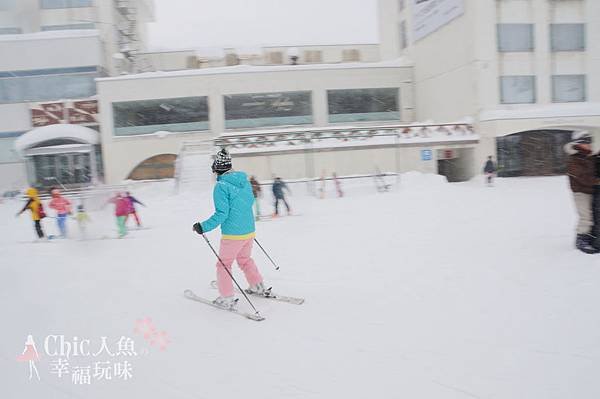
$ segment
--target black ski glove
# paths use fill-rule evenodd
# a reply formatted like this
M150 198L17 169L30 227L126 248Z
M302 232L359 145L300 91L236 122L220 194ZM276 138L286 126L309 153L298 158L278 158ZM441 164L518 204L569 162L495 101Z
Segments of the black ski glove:
M202 228L201 223L197 222L198 223L193 224L193 231L194 231L198 234L202 235L204 232Z

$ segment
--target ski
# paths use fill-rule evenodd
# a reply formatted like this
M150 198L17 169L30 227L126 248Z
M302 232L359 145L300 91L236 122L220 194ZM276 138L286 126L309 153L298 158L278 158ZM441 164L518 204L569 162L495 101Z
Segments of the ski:
M260 294L246 293L246 294L257 297L288 303L296 305L300 305L304 303L305 299L303 298L285 296L281 295L271 292L271 289L269 288L266 295ZM214 279L211 283L211 288L217 289L217 283ZM236 291L240 291L236 289Z
M184 296L188 299L203 303L207 305L211 306L217 309L222 310L234 314L236 314L245 318L256 321L262 321L266 319L258 314L254 314L246 312L241 311L236 309L227 309L219 306L214 303L210 300L198 296L192 291L187 288L184 292Z

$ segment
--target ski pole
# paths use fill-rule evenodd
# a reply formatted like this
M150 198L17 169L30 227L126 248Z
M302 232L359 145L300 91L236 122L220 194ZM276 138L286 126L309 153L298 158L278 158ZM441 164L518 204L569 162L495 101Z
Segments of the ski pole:
M237 287L243 295L255 312L256 314L260 316L260 313L252 303L249 298L246 294L244 290L243 290L235 279L232 274L221 259L218 254L213 247L207 237L203 234L202 235L202 236L205 240L212 251L219 261L221 265L225 270Z
M273 260L269 255L258 241L255 237L254 240L263 252L275 267L276 270L279 270L279 267Z

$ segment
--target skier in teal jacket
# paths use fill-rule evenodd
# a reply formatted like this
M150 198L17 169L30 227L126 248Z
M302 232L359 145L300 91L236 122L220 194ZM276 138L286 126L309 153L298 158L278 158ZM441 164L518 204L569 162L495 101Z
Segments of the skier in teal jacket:
M217 174L217 181L213 190L214 212L212 216L204 221L193 225L193 230L199 234L203 234L221 226L222 235L220 245L219 256L223 263L217 262L217 284L220 296L213 303L226 308L233 308L236 303L232 280L224 267L230 271L234 260L236 260L240 268L244 273L250 287L245 291L252 294L263 294L265 290L263 279L258 270L251 255L255 234L255 227L253 210L254 198L251 186L245 173L233 171L231 157L224 148L217 154L212 166L213 173Z

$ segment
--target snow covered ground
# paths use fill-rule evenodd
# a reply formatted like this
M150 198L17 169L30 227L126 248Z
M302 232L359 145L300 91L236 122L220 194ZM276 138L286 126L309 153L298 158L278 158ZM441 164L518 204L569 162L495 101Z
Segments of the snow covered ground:
M0 206L0 311L3 317L0 345L0 397L5 398L367 398L598 398L600 361L600 256L582 255L573 249L575 214L565 177L499 179L495 188L486 188L481 180L449 185L435 176L405 175L401 187L389 193L376 193L371 179L345 184L347 197L321 200L305 195L303 186L293 187L292 205L299 216L258 223L258 238L282 268L276 272L261 253L255 249L255 258L267 281L280 293L307 298L302 306L253 299L267 321L254 322L182 298L186 287L212 299L217 293L208 286L214 275L214 257L202 239L191 232L191 223L208 215L211 208L207 195L171 195L166 182L133 193L149 205L140 214L150 229L134 231L124 240L60 240L32 245L33 233L28 216L13 218L21 203L8 201ZM41 378L29 380L28 364L16 361L30 333L42 358L36 363ZM85 356L57 356L53 335L64 335L67 341L89 339ZM147 316L167 338L164 351L151 344L134 327ZM109 208L93 212L90 236L115 235ZM121 372L110 380L102 379L96 362L108 362L111 372L122 370L125 360L131 364L131 379ZM59 359L68 360L71 373L58 378ZM135 342L135 355L127 356L123 344L129 337ZM113 356L100 351L103 335ZM210 233L211 242L218 245L218 233ZM43 344L49 335L49 353ZM82 378L89 371L90 385Z

